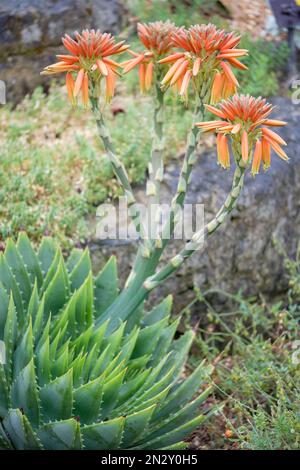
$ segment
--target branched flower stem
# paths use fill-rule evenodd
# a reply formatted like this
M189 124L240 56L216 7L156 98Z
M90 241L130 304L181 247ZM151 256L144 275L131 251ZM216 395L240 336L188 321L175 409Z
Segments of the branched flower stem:
M138 234L142 234L144 230L140 218L140 213L135 208L137 203L124 165L116 154L113 147L109 131L105 123L103 115L99 107L98 97L91 94L90 99L92 110L96 120L99 136L107 153L115 175L124 191L127 200L128 208Z
M238 166L237 167L234 174L232 188L225 202L215 217L199 231L195 233L191 241L189 241L181 251L167 263L167 265L145 281L144 286L149 292L166 280L171 274L178 270L185 261L187 259L196 251L202 248L205 237L214 233L222 224L233 209L240 194L242 189L245 169Z
M149 289L144 287L144 282L154 274L160 260L163 251L168 241L167 239L164 244L157 245L152 248L152 244L143 244L141 249L138 252L136 260L127 281L124 289L114 302L108 308L98 320L99 324L110 318L110 323L108 329L110 331L117 327L120 320L125 320L132 312L136 308L142 303L149 293ZM175 220L175 203L183 206L191 172L196 161L196 150L199 133L199 129L194 123L204 120L204 114L205 110L204 105L208 97L210 88L208 82L203 88L199 94L193 121L193 124L187 139L187 147L184 158L182 171L179 179L177 192L173 201L173 205L169 215L170 219L167 223L168 230L174 232ZM185 180L185 191L183 191L183 180Z
M149 164L149 178L147 190L147 194L149 198L149 204L159 204L160 200L160 188L163 177L163 153L164 149L163 132L164 110L164 93L160 87L160 78L157 77L155 85L155 96L154 109L153 128L153 132L151 156L151 160Z
M188 186L191 173L196 160L196 151L199 133L199 128L194 123L204 120L205 109L204 105L208 99L210 91L209 84L205 83L199 95L194 114L193 123L187 139L187 146L179 179L176 193L172 201L171 208L168 219L165 224L162 231L162 237L157 239L153 249L150 254L147 250L145 256L141 256L139 252L137 258L127 282L127 286L131 283L134 278L139 278L142 286L145 279L153 274L159 263L162 253L173 235L176 223L176 207L183 207Z
M108 329L109 332L114 330L121 320L126 320L138 307L147 297L149 293L163 282L172 274L180 268L185 261L196 251L202 248L205 236L209 236L215 232L223 223L234 207L243 187L245 168L237 165L233 178L232 188L224 203L214 218L201 230L194 235L191 241L187 243L180 253L170 260L170 261L164 268L149 276L141 284L141 280L138 276L133 279L129 287L125 288L123 292L98 320L99 325L109 318L111 319ZM154 264L151 268L155 270Z

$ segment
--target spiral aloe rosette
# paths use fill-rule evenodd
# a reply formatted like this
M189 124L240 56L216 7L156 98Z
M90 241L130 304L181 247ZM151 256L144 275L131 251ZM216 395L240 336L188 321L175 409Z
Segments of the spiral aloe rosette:
M0 365L0 448L31 449L140 449L184 448L185 437L207 418L209 413L199 415L199 407L211 391L204 387L211 369L202 363L185 381L181 379L182 369L193 339L193 332L188 331L177 340L173 340L179 319L170 321L171 297L166 299L147 314L140 308L129 317L128 323L121 322L115 330L109 332L109 320L96 327L95 323L118 294L118 282L115 258L111 258L96 278L92 274L88 250L74 250L66 261L52 239L45 238L36 254L26 235L22 233L15 245L10 239L0 259L0 338L6 345L6 362Z

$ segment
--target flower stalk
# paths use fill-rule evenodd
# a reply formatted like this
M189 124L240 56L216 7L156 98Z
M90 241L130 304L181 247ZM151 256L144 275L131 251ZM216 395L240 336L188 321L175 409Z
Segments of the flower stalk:
M147 187L147 195L149 199L149 207L160 202L160 189L163 178L164 167L163 162L164 143L163 134L164 110L164 93L160 87L160 79L158 75L155 82L154 116L153 117L153 131L151 155L151 159L148 166L149 176Z
M116 300L107 310L101 318L101 322L111 317L112 318L109 326L112 330L116 328L120 320L125 320L131 312L136 311L137 307L145 300L151 291L160 285L180 268L185 261L191 257L194 253L199 251L203 246L205 238L213 234L226 220L234 208L243 188L244 175L246 171L244 167L238 165L235 170L231 190L222 206L214 218L203 227L200 231L195 233L191 241L187 242L183 249L162 268L154 274L147 276L147 273L155 272L161 253L156 252L154 256L149 261L143 265L144 270L141 269L135 276L132 276L132 282L120 295ZM239 161L243 162L238 155ZM145 281L141 282L143 276Z
M191 241L189 241L181 251L168 262L166 266L147 279L144 283L144 288L149 292L163 283L166 279L180 268L185 261L203 246L205 237L211 235L222 225L234 208L238 198L242 190L245 168L237 166L237 167L234 173L233 181L231 190L224 203L218 212L216 216L199 231L194 234Z
M91 108L95 118L99 135L112 166L114 173L123 189L127 201L129 213L131 216L136 229L138 233L143 233L143 227L141 222L140 213L136 209L136 205L137 203L125 167L115 152L113 146L109 130L106 125L104 118L99 106L99 101L95 93L91 93L90 96Z

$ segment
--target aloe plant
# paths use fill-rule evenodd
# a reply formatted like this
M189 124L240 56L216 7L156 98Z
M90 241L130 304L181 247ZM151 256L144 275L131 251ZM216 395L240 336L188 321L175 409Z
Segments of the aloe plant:
M183 380L182 372L194 335L190 330L174 341L179 319L170 320L171 300L170 296L148 313L143 311L143 303L148 294L182 266L185 261L203 246L204 239L220 228L234 208L242 189L245 173L252 163L252 174L258 174L262 162L266 170L270 166L271 148L284 160L289 159L281 147L286 144L282 138L266 126L284 126L285 122L269 119L273 107L263 99L235 94L238 84L231 68L247 69L238 59L248 52L237 47L241 38L233 33L226 33L212 25L196 25L187 29L177 28L169 22L139 26L139 36L146 49L139 53L129 50L123 41L117 43L111 35L93 30L75 34L75 40L66 34L62 41L70 55L58 55L59 62L44 68L44 75L66 72L66 84L70 100L75 106L80 92L84 107L90 106L95 118L99 135L127 201L129 213L141 238L136 260L123 290L119 293L115 258L111 258L97 276L93 276L88 251L74 250L66 261L53 240L45 238L36 254L25 234L21 234L16 244L10 239L0 260L0 338L6 346L6 362L0 365L0 444L2 448L31 449L180 449L185 447L184 438L210 415L213 409L199 415L198 408L211 391L207 384L212 368L201 363L191 375ZM176 191L171 203L171 210L161 231L155 216L148 234L136 204L136 199L124 165L114 149L103 113L103 85L107 102L112 98L120 67L127 73L138 65L142 91L150 90L153 83L156 96L154 107L152 149L149 165L149 178L146 191L150 206L160 201L160 185L163 180L163 126L164 94L170 87L177 88L183 101L188 102L190 84L195 98L195 111ZM230 167L229 141L231 145L235 168L231 189L224 203L214 217L192 236L176 255L159 267L161 257L175 230L178 209L182 209L195 162L200 130L217 132L218 163L224 168ZM121 64L109 58L127 51L133 58ZM206 110L223 120L204 122Z
M117 328L110 332L109 321L101 321L102 314L118 294L118 280L115 257L111 258L96 277L92 275L89 251L75 249L65 261L60 250L51 238L45 238L36 253L25 234L20 234L17 244L8 239L5 251L0 257L0 338L6 345L6 362L0 365L0 449L139 449L184 448L183 439L210 414L199 414L198 409L210 392L210 387L204 387L212 368L202 364L185 380L181 379L182 370L195 333L188 331L177 340L173 339L180 318L170 320L172 300L168 297L151 311L145 314L142 308L138 309L127 322L120 322ZM195 393L202 388L202 393Z

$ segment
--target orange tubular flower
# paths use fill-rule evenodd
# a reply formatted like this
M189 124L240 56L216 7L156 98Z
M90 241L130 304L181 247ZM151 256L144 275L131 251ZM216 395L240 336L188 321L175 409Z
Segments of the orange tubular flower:
M160 64L167 63L173 63L173 65L162 81L164 87L178 83L181 96L186 95L189 82L192 81L196 89L200 90L203 82L208 76L213 76L211 91L211 102L214 103L227 98L236 92L238 82L233 72L231 67L245 70L248 68L237 59L247 54L247 50L237 48L240 41L240 36L237 36L233 33L226 33L222 30L218 30L213 24L208 25L197 25L193 26L188 29L181 28L174 31L173 36L174 46L184 50L184 52L179 52L160 60Z
M66 77L66 83L69 99L73 104L81 91L83 105L87 106L89 95L89 81L96 85L103 77L106 87L106 100L110 100L114 94L115 86L115 77L119 74L118 69L120 65L108 57L125 52L129 48L123 41L116 43L115 38L110 34L106 33L102 33L98 30L84 30L81 34L77 32L74 33L74 39L67 35L61 39L63 44L71 55L57 55L59 62L46 67L41 73L45 75L50 75L58 73L67 72Z
M172 50L173 46L172 34L176 28L172 22L168 21L164 22L160 21L146 24L138 23L137 27L139 39L145 47L147 49L139 54L132 51L128 51L134 58L122 63L124 73L127 73L137 66L139 67L139 71L140 87L142 92L148 91L151 87L155 70L157 66L157 62L166 54Z
M284 160L288 160L288 156L281 147L287 144L280 136L266 126L275 127L285 126L286 122L277 120L273 120L268 118L274 107L261 97L255 98L248 95L234 95L232 98L220 103L218 108L210 105L206 105L207 110L215 115L220 119L213 121L209 121L195 124L204 131L213 131L217 132L217 140L218 162L225 168L229 168L228 136L231 137L233 148L237 151L235 157L239 165L246 167L252 162L252 175L258 174L262 162L265 169L269 168L271 157L271 148Z

